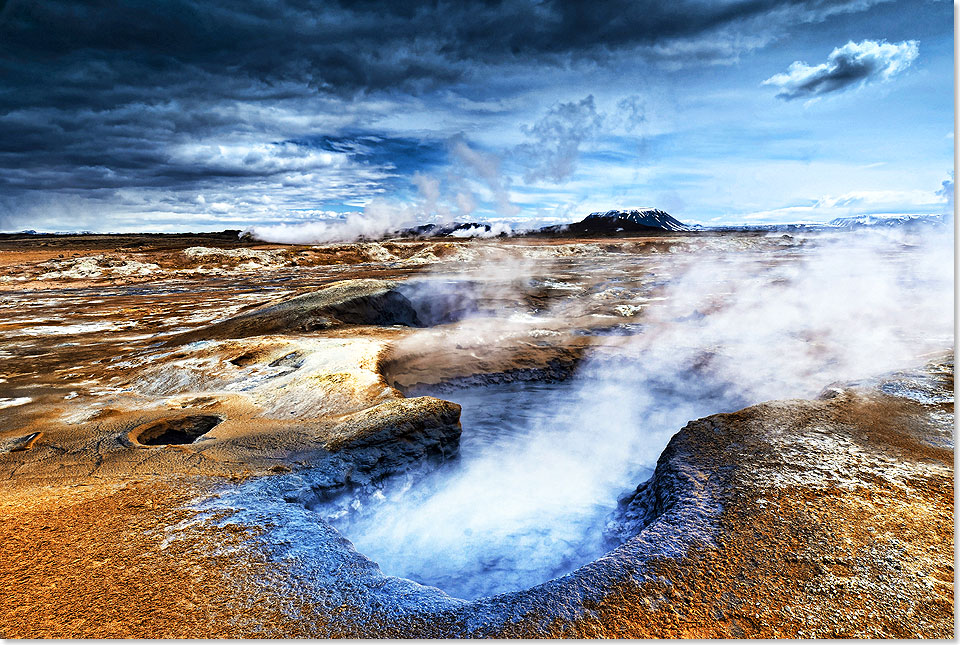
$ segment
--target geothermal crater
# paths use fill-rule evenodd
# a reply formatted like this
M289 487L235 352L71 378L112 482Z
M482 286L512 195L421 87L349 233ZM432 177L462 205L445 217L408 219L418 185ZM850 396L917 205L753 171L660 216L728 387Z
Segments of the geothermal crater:
M312 506L386 573L440 588L455 597L471 599L526 588L568 572L603 554L602 526L616 504L612 490L592 501L586 494L572 496L557 476L586 477L588 473L561 472L559 463L548 463L561 454L534 454L538 444L549 438L562 441L565 428L557 427L545 434L541 423L576 387L570 383L526 382L484 385L436 394L461 405L463 432L458 456L415 480L387 481L371 496Z
M606 532L620 497L651 475L657 459L674 429L690 418L718 411L733 411L744 405L729 388L710 382L710 376L694 371L674 374L675 380L663 382L662 375L644 373L644 358L626 359L594 354L581 358L580 367L562 379L550 379L550 371L497 374L411 388L407 392L447 399L462 406L460 448L455 458L415 479L386 480L373 494L337 498L310 506L351 540L358 550L378 563L384 572L440 588L454 596L470 599L524 589L571 572L618 545Z

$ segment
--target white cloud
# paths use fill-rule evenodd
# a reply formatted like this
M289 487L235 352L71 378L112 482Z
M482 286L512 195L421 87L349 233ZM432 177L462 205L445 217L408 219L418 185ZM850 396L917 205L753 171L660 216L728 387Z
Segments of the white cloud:
M801 61L794 61L785 73L777 74L763 81L763 85L772 85L779 88L778 98L789 100L800 98L812 98L878 81L885 82L908 68L919 55L919 45L916 39L893 44L882 41L865 40L859 43L851 42L832 51L825 63L813 66Z

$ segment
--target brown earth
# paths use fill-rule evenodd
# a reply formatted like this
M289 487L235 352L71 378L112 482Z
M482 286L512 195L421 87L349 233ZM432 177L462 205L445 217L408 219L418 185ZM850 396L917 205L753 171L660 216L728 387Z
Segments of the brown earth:
M519 292L516 299L558 313L538 328L493 329L454 323L427 330L354 324L292 334L273 328L267 334L159 349L156 343L186 331L202 339L205 326L344 279L403 279L452 266L472 266L513 251L534 254L550 276L582 275L600 255L645 262L639 272L670 266L707 244L694 236L649 237L614 241L526 240L510 243L417 241L290 247L235 241L212 235L0 239L0 406L0 588L0 635L12 638L64 637L535 636L620 637L953 637L953 356L930 363L941 393L950 403L923 404L865 387L846 388L823 400L774 402L693 422L675 436L658 466L661 513L617 551L566 582L423 617L317 602L316 588L292 562L274 557L263 527L239 526L198 510L196 503L252 479L288 473L326 454L434 438L457 425L454 405L426 397L407 398L396 388L480 375L498 378L528 370L563 370L577 363L586 347L603 349L605 337L582 334L617 321L644 320L615 312L617 301L574 310L564 286ZM146 427L194 415L224 418L197 444L150 446L137 441ZM733 236L722 243L763 251L766 238ZM685 543L682 558L648 554L674 541ZM694 526L679 520L684 503L699 509ZM665 483L672 468L687 479L682 489ZM489 612L488 625L476 627L471 616ZM656 297L659 286L642 282L643 294Z

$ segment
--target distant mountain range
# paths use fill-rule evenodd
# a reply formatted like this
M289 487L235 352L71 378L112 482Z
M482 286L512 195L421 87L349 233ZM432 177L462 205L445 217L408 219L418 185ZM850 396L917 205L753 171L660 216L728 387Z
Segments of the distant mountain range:
M944 215L906 215L861 215L853 217L839 218L830 221L827 225L832 227L849 228L872 227L893 227L942 224L945 220Z
M749 230L766 231L798 232L827 231L841 229L856 230L866 228L897 228L911 230L945 225L950 221L947 216L940 214L925 214L923 215L864 215L842 218L837 218L826 223L755 224L749 225L729 225L713 227L704 230L725 231L745 231Z
M824 224L780 224L732 225L706 228L699 225L686 225L663 210L652 208L637 209L622 209L591 213L581 221L568 224L554 225L513 235L544 237L605 237L705 230L725 231L742 230L775 231L793 232L874 227L903 227L912 228L942 224L946 221L944 215L895 215L891 216L863 215L836 219ZM499 234L488 224L473 222L465 223L455 222L448 224L426 224L398 232L401 237L467 237L476 236L490 237ZM507 232L498 235L507 236Z
M591 213L579 222L549 226L534 230L521 232L511 232L508 226L498 223L494 225L480 222L455 222L444 224L431 223L394 231L390 236L406 238L527 236L532 237L605 237L697 231L781 231L785 232L826 231L839 229L890 228L896 227L910 229L944 225L951 219L941 214L917 215L862 215L835 219L823 224L776 224L732 225L709 227L684 224L663 210L651 208L629 210L623 209ZM228 230L218 233L192 233L170 234L150 233L138 234L159 237L178 235L207 237L218 236L226 239L253 238L249 231ZM33 230L27 230L17 233L0 233L4 239L22 236L45 236L116 235L87 232L79 233L39 233Z

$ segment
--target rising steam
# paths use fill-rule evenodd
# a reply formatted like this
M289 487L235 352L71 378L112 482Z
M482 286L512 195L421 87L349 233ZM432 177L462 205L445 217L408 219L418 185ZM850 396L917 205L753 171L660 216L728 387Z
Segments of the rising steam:
M866 232L769 241L782 250L706 252L683 258L648 259L651 272L669 282L658 290L659 301L637 296L630 304L643 309L643 333L613 341L605 338L572 378L560 384L515 385L441 394L464 405L464 446L461 465L439 472L409 490L385 490L385 498L339 521L342 531L387 572L441 587L454 595L473 597L528 587L571 570L601 555L606 547L601 530L618 497L647 477L669 437L689 420L774 398L813 397L829 383L863 378L922 361L923 353L952 347L952 246L948 231L924 237ZM449 330L445 340L436 330L424 330L423 337L431 347L448 341L451 352L471 338L501 338L527 325L549 327L553 319L581 315L567 303L562 310L543 311L526 318L486 312ZM515 298L510 286L536 277L541 267L535 262L512 262L504 267L484 266L485 275L504 275L505 301ZM574 300L586 309L591 303L586 291Z
M393 204L382 200L377 200L368 205L361 213L348 213L340 216L294 224L261 225L252 227L246 231L255 238L267 242L290 244L316 244L365 240L378 240L395 233L405 227L413 225L417 216L416 212L412 207Z

